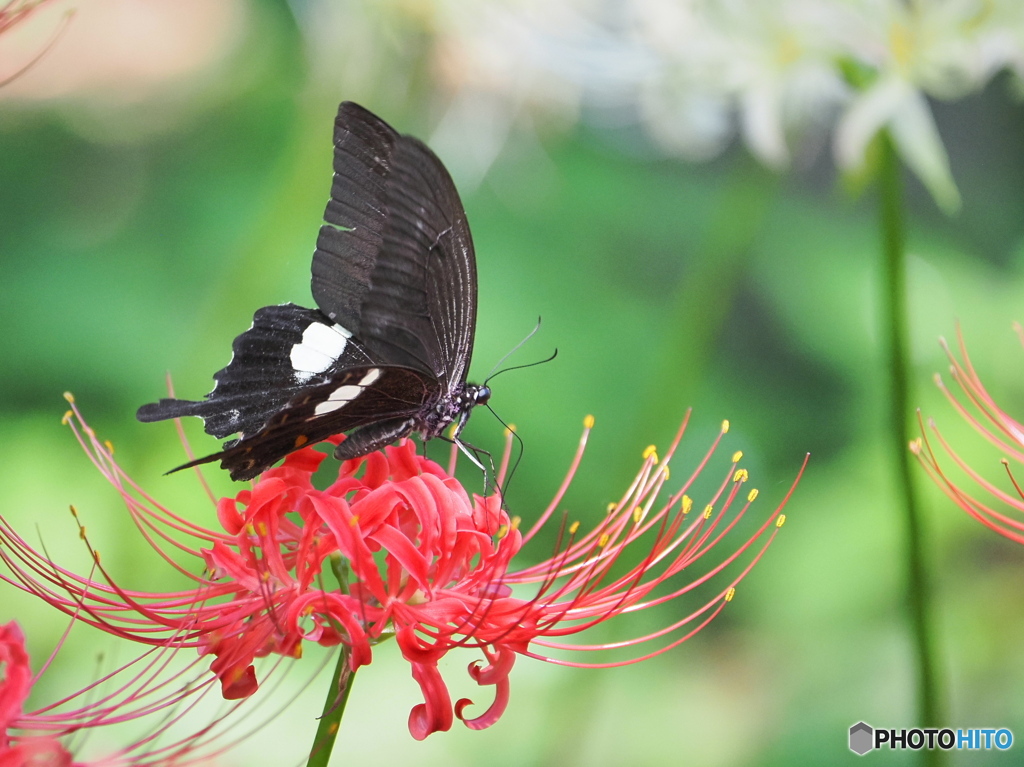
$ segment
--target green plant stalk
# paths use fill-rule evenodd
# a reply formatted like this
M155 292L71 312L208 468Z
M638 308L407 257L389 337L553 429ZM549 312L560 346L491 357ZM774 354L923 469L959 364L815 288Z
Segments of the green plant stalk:
M932 589L925 536L913 480L910 452L908 350L905 239L899 159L890 137L882 133L879 179L884 266L883 311L887 335L890 409L888 414L889 440L896 459L898 491L902 499L905 527L906 596L917 664L917 697L919 724L925 727L945 727L933 638ZM937 765L945 762L943 750L922 751L926 764Z
M355 673L349 666L350 651L348 645L341 643L339 655L323 708L306 767L327 767L340 728L340 724L354 680ZM340 593L349 594L349 571L346 561L336 552L329 557L330 570L338 582ZM335 623L334 628L340 631L344 629Z
M651 373L642 400L645 404L635 427L635 441L639 443L664 428L665 416L693 404L713 358L713 351L731 310L755 241L770 213L777 195L781 176L746 157L737 158L719 194L701 246L677 292L669 315L663 324L664 334L660 342L662 351L655 357L661 361ZM685 366L685 375L680 375L680 360Z
M328 691L306 767L327 767L340 726L340 722L353 684L355 674L350 669L348 663L350 654L346 645L342 644L332 681Z

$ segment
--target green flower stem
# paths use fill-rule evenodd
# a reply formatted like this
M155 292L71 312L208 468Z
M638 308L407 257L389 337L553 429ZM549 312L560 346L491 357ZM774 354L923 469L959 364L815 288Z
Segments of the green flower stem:
M349 668L349 651L347 646L342 643L337 663L324 705L308 761L306 767L327 767L340 726L340 722L353 684L355 674Z
M720 191L700 247L677 291L671 310L662 325L661 351L656 357L659 361L649 377L642 400L645 404L635 430L637 443L664 428L665 413L676 413L695 402L698 388L705 379L715 346L730 313L754 244L777 198L780 175L741 155L737 159Z
M899 161L890 137L884 133L881 138L881 158L879 179L884 260L884 323L887 329L890 410L889 415L890 444L896 460L898 487L905 517L906 596L917 662L919 723L926 727L945 727L933 638L932 588L926 552L925 536L913 481L910 451L908 353L905 241ZM937 765L945 762L943 750L922 751L926 764Z
M350 651L347 645L341 643L339 655L332 680L324 704L318 727L307 763L307 767L327 767L340 726L341 721L354 680L354 674L349 665ZM349 594L349 569L347 563L337 552L329 556L329 566L338 583L340 593ZM343 631L341 625L333 624L336 630Z

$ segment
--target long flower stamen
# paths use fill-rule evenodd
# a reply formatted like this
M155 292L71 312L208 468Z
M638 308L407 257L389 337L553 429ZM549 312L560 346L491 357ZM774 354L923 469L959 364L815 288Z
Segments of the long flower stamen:
M652 447L645 451L638 472L622 495L587 531L563 513L553 554L543 561L514 570L513 559L560 507L579 468L594 421L588 416L567 473L552 501L525 534L503 508L500 493L471 497L443 468L418 454L410 441L341 465L337 480L321 491L310 482L325 455L310 446L295 452L234 497L213 501L220 530L208 529L172 513L137 486L120 468L110 446L98 440L72 401L67 421L89 458L118 493L141 536L168 565L190 577L193 589L153 594L127 588L113 579L78 523L94 566L86 577L54 564L0 519L0 554L13 574L4 579L105 632L162 648L190 648L207 657L226 700L250 698L259 687L254 661L259 657L299 658L305 642L343 646L347 676L371 661L373 646L394 636L426 701L410 713L410 730L417 739L448 727L456 716L475 729L493 724L508 704L510 671L518 654L586 668L624 665L663 653L692 636L724 609L739 582L761 558L779 530L772 529L791 493L744 542L683 583L677 580L684 571L700 563L740 527L757 493L740 500L748 476L735 453L698 514L690 497L697 479L714 461L729 425L726 421L679 489L665 494L671 464L689 422L689 413L663 456ZM741 556L749 560L729 582L687 614L648 634L612 642L575 645L564 640L612 619L683 598L735 566ZM452 703L436 664L455 648L477 648L486 660L469 668L471 677L495 696L483 714L466 719L467 700ZM550 658L532 649L630 651L654 642L659 646L621 660L599 664ZM500 486L507 473L514 438L509 430L496 474ZM169 688L166 697L153 699L152 711L189 700ZM324 564L337 574L337 586L326 583ZM181 558L202 560L203 576Z

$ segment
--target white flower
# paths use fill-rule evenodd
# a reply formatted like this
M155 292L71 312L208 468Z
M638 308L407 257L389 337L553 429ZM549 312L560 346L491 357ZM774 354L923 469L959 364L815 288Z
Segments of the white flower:
M659 64L641 85L641 111L656 139L675 140L673 148L685 154L701 155L706 147L722 148L732 136L731 114L737 114L740 133L752 152L765 163L776 168L786 165L790 158L788 135L825 124L846 97L847 87L840 72L831 63L839 47L835 31L843 28L845 10L834 4L800 0L769 4L738 0L688 4L682 14L679 3L668 0L635 0L639 37L656 54ZM666 121L681 118L683 126L690 124L718 130L718 135L683 132ZM693 146L685 144L686 137L693 137Z
M795 149L812 152L831 131L837 165L848 172L862 167L869 144L882 130L890 134L901 157L947 212L957 208L960 200L927 98L955 99L980 90L1005 68L1024 78L1024 0L617 0L432 0L422 3L386 3L392 14L408 7L409 28L429 39L429 55L445 106L436 140L462 150L470 177L479 177L498 153L515 122L530 124L535 114L555 115L565 124L582 116L607 121L639 120L662 149L695 159L713 157L738 134L762 162L778 169L790 163Z
M839 167L854 170L863 163L867 145L882 129L888 130L902 159L918 175L940 206L949 212L959 207L960 201L944 147L933 120L925 95L951 100L982 89L1002 68L1018 68L1024 41L1024 4L1014 0L932 0L908 3L897 0L859 0L859 23L847 54L854 64L867 70L870 81L852 100L837 124L835 154Z

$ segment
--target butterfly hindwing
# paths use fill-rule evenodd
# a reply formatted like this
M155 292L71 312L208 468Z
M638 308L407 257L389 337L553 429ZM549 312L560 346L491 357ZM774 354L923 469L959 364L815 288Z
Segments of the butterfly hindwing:
M436 396L436 385L417 371L408 368L380 366L350 368L340 373L328 383L306 388L302 393L282 407L262 429L251 436L226 443L223 451L180 466L176 470L219 459L234 480L252 479L288 453L340 433L377 424L405 424L404 432L387 440L384 444L409 433L415 424L414 416L422 410L425 402Z
M332 323L319 311L288 304L260 308L255 314L251 328L234 339L232 359L226 367L214 374L215 386L205 399L197 402L166 398L139 408L137 419L148 422L192 415L203 418L206 432L221 439L238 432L247 437L258 432L290 401L313 386L329 383L337 371L372 362L365 350L345 329Z

